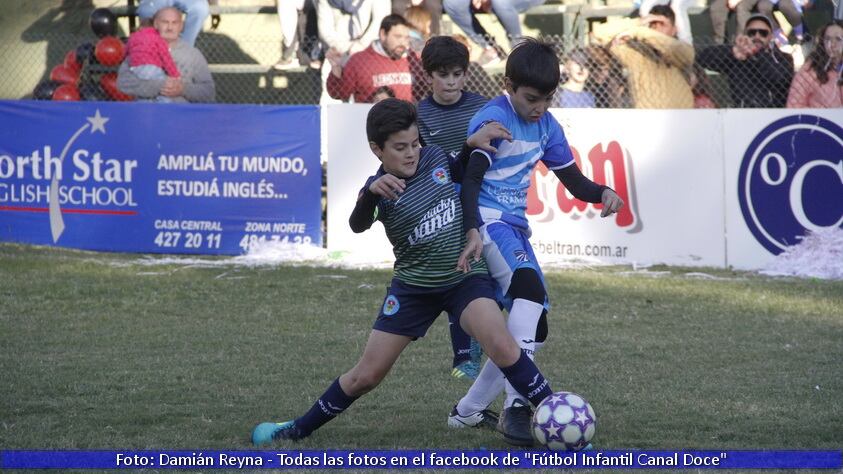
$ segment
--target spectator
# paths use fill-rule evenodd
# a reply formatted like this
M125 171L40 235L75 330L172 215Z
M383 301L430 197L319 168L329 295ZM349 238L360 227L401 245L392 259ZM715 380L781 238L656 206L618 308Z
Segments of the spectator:
M686 75L692 66L694 59L694 51L692 46L675 38L676 30L673 11L666 5L656 5L651 10L650 15L641 19L642 24L620 33L611 39L610 51L628 70L634 107L646 109L677 109L693 107L693 96Z
M208 0L141 0L139 4L136 12L141 21L148 21L154 17L157 12L164 8L168 8L173 7L177 8L186 14L186 18L183 30L181 34L181 39L191 47L195 45L195 41L202 29L204 23L210 12L209 7Z
M819 30L814 48L803 65L795 76L791 85L787 101L787 108L843 108L843 77L840 72L843 67L843 27L833 22L824 26Z
M413 7L420 7L429 13L430 19L430 23L429 34L433 36L440 36L440 27L443 10L442 0L392 0L392 13L399 14L403 16L412 22L410 18L407 14L408 10Z
M566 57L561 65L560 70L562 79L553 100L551 107L576 108L595 108L595 99L591 92L584 90L590 74L590 68L587 54L582 49L573 49Z
M773 22L763 14L754 14L748 20L745 26L745 33L737 36L734 45L718 45L703 49L698 56L699 64L704 68L722 73L728 78L733 106L747 108L773 108L785 106L790 85L793 75L793 57L782 52L773 45Z
M739 0L735 8L737 17L738 28L736 33L739 35L744 33L743 25L745 25L748 19L754 13L763 15L769 19L773 19L773 13L774 9L778 9L782 13L793 28L797 42L801 43L803 40L802 11L803 7L803 0ZM771 20L773 33L780 34L780 30L775 23ZM785 42L787 38L783 38Z
M709 11L713 32L713 40L715 44L724 44L726 36L726 28L730 12L734 11L737 4L740 0L712 0L709 5Z
M375 91L368 102L377 103L388 98L395 98L395 93L390 87L386 86L382 86L375 90Z
M384 18L379 28L379 38L364 50L351 56L344 67L336 57L327 57L331 63L331 72L327 80L327 90L331 97L346 102L352 95L357 103L369 102L376 89L382 86L389 86L394 92L397 99L413 101L411 65L408 59L409 37L409 26L403 16L392 14Z
M479 63L484 66L498 65L505 56L500 49L490 38L486 31L474 16L474 12L487 12L492 11L506 31L511 47L515 46L522 35L521 25L519 15L536 6L543 4L545 0L443 0L444 7L449 16L466 34L472 41L484 48L484 50L479 59Z
M282 39L281 47L282 51L281 59L272 67L277 70L286 70L301 66L295 58L300 49L306 49L310 53L313 45L301 43L306 43L308 38L304 37L307 19L307 13L312 11L314 7L311 0L276 0L277 10L281 29Z
M699 109L713 109L718 107L711 94L711 83L706 72L699 64L695 64L690 74L689 81L691 86L694 99L694 108Z
M639 11L640 16L643 17L650 15L652 8L657 5L667 6L672 9L675 17L676 33L677 38L689 44L693 44L693 38L689 16L688 9L695 4L695 0L644 0L640 2Z
M591 63L589 78L585 88L594 94L596 108L631 108L632 104L626 75L623 64L612 54L607 47L595 44L589 46L587 50Z
M178 79L181 75L169 51L169 45L152 26L142 26L138 30L131 34L127 42L127 59L131 72L143 80L161 80L169 77ZM173 102L170 98L160 94L156 101L163 102Z
M151 100L160 95L170 98L174 102L213 102L215 98L215 87L205 57L195 48L178 38L184 25L181 11L173 7L166 7L159 10L154 16L153 25L169 46L170 53L180 74L179 78L171 77L160 79L144 79L139 77L132 71L128 60L123 62L119 68L117 83L118 89L124 93L135 96L142 100Z
M409 25L410 29L409 33L410 37L410 49L419 56L424 47L426 42L431 37L431 16L429 12L421 7L417 6L411 6L404 15Z
M326 58L330 56L344 62L353 54L364 50L374 41L378 39L380 22L390 13L390 5L389 0L317 0L318 34L327 47Z

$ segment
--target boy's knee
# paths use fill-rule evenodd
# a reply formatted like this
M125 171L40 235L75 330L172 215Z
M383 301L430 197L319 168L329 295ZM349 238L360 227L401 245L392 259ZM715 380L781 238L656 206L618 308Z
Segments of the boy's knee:
M489 357L498 367L508 367L515 363L520 358L521 349L512 337L508 333L504 333L489 342L486 347L482 347Z
M544 304L545 300L545 291L544 286L537 272L531 268L519 268L513 274L508 292L512 299L523 299L540 304Z
M349 393L349 395L358 396L365 394L377 387L383 379L385 375L373 370L363 370L361 371L353 371L349 374L350 378L350 385L349 390L354 393Z

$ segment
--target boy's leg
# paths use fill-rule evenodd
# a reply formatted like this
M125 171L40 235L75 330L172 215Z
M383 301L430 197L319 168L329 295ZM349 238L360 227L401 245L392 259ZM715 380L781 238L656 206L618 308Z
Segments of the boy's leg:
M350 406L356 399L375 388L387 374L403 350L411 341L411 337L384 332L373 328L363 354L357 364L350 370L335 380L304 415L294 420L281 423L264 422L258 425L252 433L252 442L257 446L266 445L277 439L300 439L308 436L314 431L337 416Z
M480 370L480 360L482 356L482 350L476 340L473 340L462 328L459 323L459 316L448 314L449 324L449 330L451 338L452 350L454 354L451 375L459 379L466 378L472 380L476 379Z
M501 290L512 301L507 327L511 335L529 358L533 359L537 341L544 341L547 333L545 307L547 299L542 275L526 234L503 222L494 222L484 226L481 230L484 241L483 253L492 276L498 284ZM530 419L532 415L528 402L510 383L504 385L507 394L498 429L503 432L508 441L526 445L533 442L530 430ZM538 331L541 321L544 331Z
M538 405L541 401L552 393L550 386L531 359L520 348L511 335L507 333L504 319L495 302L488 298L478 298L471 302L462 313L461 323L468 333L477 338L486 351L490 360L501 367L500 371L523 398L527 399L534 405ZM533 444L528 417L525 428L526 433L522 433L518 430L502 430L505 439L511 444L529 446ZM458 406L449 419L449 425L456 426L451 421L469 414L459 412Z

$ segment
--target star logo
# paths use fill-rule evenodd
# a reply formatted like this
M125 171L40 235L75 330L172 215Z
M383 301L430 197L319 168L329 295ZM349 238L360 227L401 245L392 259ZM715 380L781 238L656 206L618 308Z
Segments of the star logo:
M589 419L585 409L581 410L575 410L575 420L580 426L584 426L589 423Z
M99 110L97 109L93 117L87 117L87 121L91 124L91 132L92 134L98 131L104 134L106 133L105 128L105 123L109 121L110 119L106 117L102 117Z
M548 439L556 439L560 437L560 432L561 426L556 424L556 423L551 422L546 428L547 436Z

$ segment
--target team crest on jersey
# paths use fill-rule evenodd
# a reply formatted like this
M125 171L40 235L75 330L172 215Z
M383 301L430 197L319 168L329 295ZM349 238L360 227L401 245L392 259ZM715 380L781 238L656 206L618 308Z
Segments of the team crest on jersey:
M440 167L433 170L432 174L432 178L435 183L440 184L446 184L448 181L448 175L445 169Z
M400 308L400 304L396 296L389 294L386 299L383 306L383 315L390 316L396 314Z
M516 250L515 252L514 250L514 255L517 261L520 262L527 262L529 261L529 257L526 251L522 250Z

